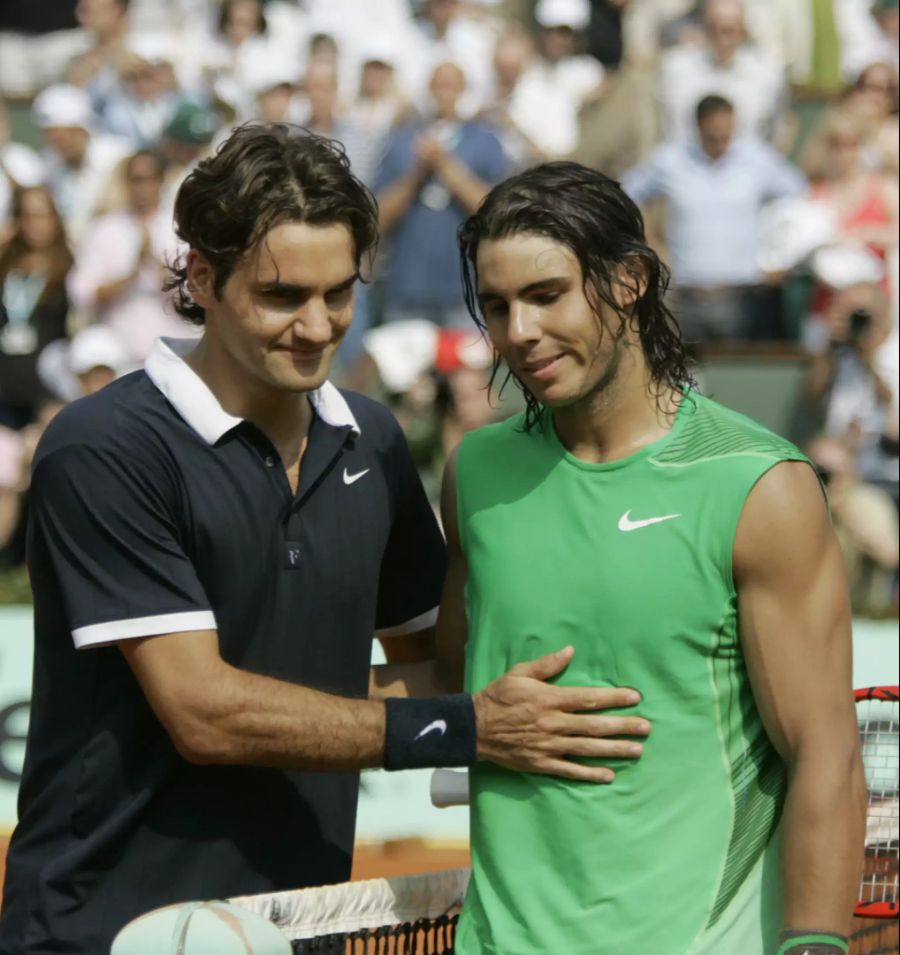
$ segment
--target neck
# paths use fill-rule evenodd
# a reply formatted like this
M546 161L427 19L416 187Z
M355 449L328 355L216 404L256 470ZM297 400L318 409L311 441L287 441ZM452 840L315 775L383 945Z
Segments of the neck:
M711 55L713 62L716 66L726 68L731 66L736 58L737 49L725 50L718 50L711 47Z
M228 414L251 421L265 433L278 449L301 442L306 438L312 417L312 410L306 393L286 392L251 377L245 368L235 360L218 339L205 333L197 345L185 358L187 364L211 390L221 406Z
M589 463L603 463L622 459L664 436L673 426L680 398L675 390L667 386L660 391L653 383L640 346L622 341L619 352L618 367L612 371L612 380L574 404L554 411L553 416L556 431L564 446L576 457Z

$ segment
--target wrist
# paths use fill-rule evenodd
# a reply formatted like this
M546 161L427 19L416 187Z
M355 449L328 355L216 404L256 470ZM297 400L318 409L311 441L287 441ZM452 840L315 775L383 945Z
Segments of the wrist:
M386 770L440 767L460 767L472 765L476 759L476 719L473 699L470 694L453 694L442 696L423 698L388 698L385 702L385 731L384 764Z
M830 931L810 929L790 929L782 932L779 937L776 955L847 955L849 948L848 937Z

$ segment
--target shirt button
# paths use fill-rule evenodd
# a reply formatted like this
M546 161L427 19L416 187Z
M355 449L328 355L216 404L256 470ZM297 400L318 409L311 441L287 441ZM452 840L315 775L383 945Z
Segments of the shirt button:
M275 466L275 460L273 456L266 456L265 463L267 467L271 468Z

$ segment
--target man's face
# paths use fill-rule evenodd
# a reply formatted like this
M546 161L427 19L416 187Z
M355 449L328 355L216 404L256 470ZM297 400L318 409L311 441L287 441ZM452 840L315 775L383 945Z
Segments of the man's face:
M611 329L618 328L622 320L598 299L596 308L586 296L581 266L569 248L547 237L529 233L480 242L477 253L478 295L489 339L509 368L538 401L552 408L569 406L607 387L615 377L623 342Z
M189 253L189 278L195 300L206 310L205 337L216 340L243 371L250 387L292 392L307 392L319 388L325 382L336 350L351 323L357 267L351 231L342 224L314 226L305 223L289 222L275 226L238 264L217 299L212 292L212 270L199 253Z
M734 137L735 126L734 113L729 110L722 109L705 117L698 125L699 137L702 149L711 159L716 160L722 157L727 151Z
M554 62L571 55L575 52L575 32L571 27L563 25L547 27L542 29L540 35L542 52L547 59Z
M126 178L129 203L133 211L140 215L154 212L159 206L162 183L161 171L156 161L150 156L139 155L130 161L126 170Z
M126 17L126 9L119 0L79 0L76 6L75 14L80 26L92 31L101 36L107 35L119 26Z
M456 110L459 99L465 89L465 78L460 68L453 63L446 63L437 67L433 73L430 85L430 90L436 115L441 118L452 118L456 116Z
M705 19L706 32L711 46L720 59L729 60L741 45L744 39L744 27L742 7L739 2L728 0L718 0L707 7Z
M77 164L81 162L88 144L89 136L88 132L80 126L53 126L44 129L44 137L50 148L67 164Z

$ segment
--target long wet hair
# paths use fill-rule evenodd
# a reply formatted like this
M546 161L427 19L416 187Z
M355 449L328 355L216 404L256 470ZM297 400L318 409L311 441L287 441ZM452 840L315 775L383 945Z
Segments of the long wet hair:
M573 162L552 162L537 166L501 182L490 191L477 212L465 220L458 233L465 300L471 316L483 333L487 330L478 303L477 253L480 242L522 234L545 236L568 248L579 262L584 280L584 291L589 303L600 299L622 319L618 328L609 330L618 340L629 326L636 328L657 397L669 389L681 390L694 384L680 330L664 299L671 273L647 243L641 211L613 179ZM521 381L509 371L500 390L512 379L525 396L526 408L524 427L527 431L541 422L544 408ZM635 302L626 309L616 301L615 287L622 284L624 272ZM490 382L494 385L502 363L496 355Z
M377 242L378 209L372 194L353 174L341 143L311 134L300 127L278 123L253 123L236 128L214 155L200 162L179 188L175 204L176 235L190 248L202 253L214 270L214 291L218 297L242 257L256 246L270 230L285 222L302 222L313 226L343 224L351 232L357 268L365 256L373 255ZM206 311L194 301L189 291L186 257L182 254L169 268L171 274L164 288L174 293L174 309L188 321L202 326Z

